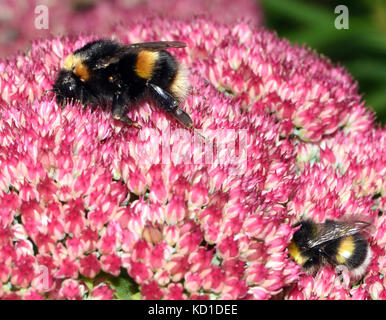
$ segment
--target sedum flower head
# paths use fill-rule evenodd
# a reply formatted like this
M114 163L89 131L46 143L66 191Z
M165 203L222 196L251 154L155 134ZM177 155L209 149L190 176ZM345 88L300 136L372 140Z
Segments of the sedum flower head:
M195 127L206 137L207 142L183 128L151 102L140 102L128 115L142 126L141 130L124 125L111 117L109 110L70 105L61 110L52 95L44 91L50 89L65 56L96 37L54 38L33 42L30 52L10 57L0 62L0 203L0 294L7 299L104 299L121 298L116 282L131 279L138 287L139 296L144 299L268 299L276 297L299 299L382 299L385 294L383 280L384 268L385 221L381 211L384 206L384 130L375 128L371 113L367 112L358 94L356 85L346 71L305 48L294 47L269 31L255 30L245 22L229 26L197 18L191 22L163 20L159 18L115 27L112 37L124 43L177 39L188 43L188 49L171 50L190 70L191 90L181 107L191 114ZM369 240L374 255L368 273L358 285L353 285L348 274L339 275L329 267L323 267L315 277L307 276L288 256L287 247L295 231L291 224L304 216L320 221L359 214L372 217L376 231Z

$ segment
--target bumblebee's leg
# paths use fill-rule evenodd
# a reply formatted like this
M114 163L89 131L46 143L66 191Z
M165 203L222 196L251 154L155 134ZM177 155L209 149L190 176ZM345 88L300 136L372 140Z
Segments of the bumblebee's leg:
M136 127L140 129L141 127L139 124L131 120L126 114L127 110L127 106L126 104L119 93L115 93L112 105L112 109L111 111L114 118L123 122L129 125Z
M311 269L319 263L319 260L316 258L311 258L309 259L303 264L303 268L307 270Z
M147 83L150 90L158 103L162 108L164 110L173 114L173 116L187 128L192 128L193 122L190 116L184 111L178 107L178 101L169 93L163 89L156 85L152 83Z
M309 274L315 274L319 267L321 263L320 257L319 257L316 255L311 257L303 264L303 269Z
M147 84L151 90L151 91L155 96L157 100L157 101L160 105L165 111L172 112L178 108L178 101L170 94L158 86L152 83Z

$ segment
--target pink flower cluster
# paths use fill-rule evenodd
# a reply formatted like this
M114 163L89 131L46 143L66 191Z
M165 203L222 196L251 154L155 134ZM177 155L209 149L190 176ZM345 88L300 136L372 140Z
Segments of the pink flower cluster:
M18 50L28 48L32 40L46 37L50 35L75 35L81 32L87 34L91 33L109 37L115 24L142 19L147 17L160 16L173 20L177 18L189 20L197 15L206 16L215 21L220 21L226 23L231 23L241 19L247 20L257 26L262 24L262 12L257 0L240 0L236 2L232 0L160 0L156 1L148 0L47 0L43 1L33 0L1 0L0 5L0 56L4 57L14 53ZM47 9L47 16L48 28L41 28L38 24L42 23L41 17L43 12L42 6Z
M294 47L269 31L255 29L244 22L229 26L197 18L190 23L157 18L115 27L113 37L124 43L160 40L178 40L187 42L189 47L170 51L190 69L191 90L182 106L191 116L197 129L215 145L207 150L201 139L183 128L151 102L141 102L129 114L143 129L128 127L113 119L108 110L84 108L80 105L68 106L62 111L49 90L65 56L96 37L56 38L35 42L28 53L14 56L0 62L0 294L3 299L110 299L118 297L108 278L122 277L126 272L138 286L142 299L382 299L386 298L385 267L386 220L382 213L385 209L386 131L375 127L372 115L360 100L355 83L346 71L305 48ZM362 214L373 219L375 230L370 239L373 257L366 276L357 284L351 283L349 274L339 275L329 267L322 267L315 277L304 274L299 266L289 258L287 249L294 232L292 224L304 216L320 221Z

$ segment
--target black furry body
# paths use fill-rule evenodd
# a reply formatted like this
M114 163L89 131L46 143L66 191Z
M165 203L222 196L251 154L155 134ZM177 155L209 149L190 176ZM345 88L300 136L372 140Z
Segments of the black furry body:
M153 98L166 111L170 112L187 127L191 127L192 122L189 116L177 106L183 97L182 95L172 88L176 87L176 82L181 82L181 79L178 78L180 65L170 53L161 49L175 47L180 48L186 45L180 42L152 42L143 44L123 45L110 40L98 40L85 45L85 46L73 52L71 55L65 60L65 68L60 71L52 90L57 94L57 102L63 104L68 101L78 101L87 105L110 105L113 116L121 121L133 124L133 122L125 115L128 109L141 99ZM182 86L185 84L177 83L177 85Z
M295 225L295 227L300 225L300 229L295 232L291 244L289 248L290 254L297 262L302 264L303 268L307 271L313 272L317 270L319 266L326 263L334 266L341 265L345 266L350 270L356 270L359 276L366 268L371 255L370 249L366 240L359 232L368 226L368 223L359 221L353 224L331 220L327 220L322 224L318 224L310 220L305 220ZM363 267L364 270L359 270Z

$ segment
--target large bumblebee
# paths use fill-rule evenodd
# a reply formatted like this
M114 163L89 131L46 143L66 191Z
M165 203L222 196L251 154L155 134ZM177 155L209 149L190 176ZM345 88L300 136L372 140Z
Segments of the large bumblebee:
M316 272L320 265L326 263L335 266L346 266L354 278L359 278L364 274L371 259L371 250L365 238L361 233L362 231L370 226L370 222L356 220L354 221L343 221L327 220L323 223L316 223L311 220L304 220L294 225L300 227L295 233L289 247L289 254L297 263L302 265L305 270L310 273Z
M53 88L58 103L62 105L66 102L78 101L83 104L92 105L111 105L111 110L113 117L131 125L141 127L130 119L126 113L137 101L152 96L163 110L169 112L187 128L192 128L193 122L189 115L178 106L187 93L189 86L186 69L165 49L186 47L186 43L178 41L162 41L122 45L112 40L98 40L89 43L75 51L66 58L62 69L59 73Z

